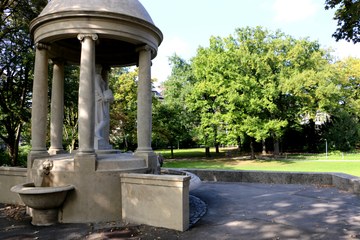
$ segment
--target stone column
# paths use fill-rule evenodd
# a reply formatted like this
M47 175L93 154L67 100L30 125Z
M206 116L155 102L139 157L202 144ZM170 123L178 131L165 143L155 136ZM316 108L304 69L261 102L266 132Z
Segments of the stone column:
M139 66L137 102L137 139L138 145L135 155L142 157L146 160L149 172L154 173L158 173L159 171L157 160L157 158L151 147L152 121L152 97L151 74L151 48L148 46L144 46L137 49L139 53Z
M152 100L151 77L151 49L148 45L137 49L139 53L139 66L137 102L137 139L138 145L137 152L152 152L151 142L152 122Z
M78 106L79 110L79 147L77 155L95 155L94 146L94 139L95 117L95 42L99 37L95 34L79 34L78 37L82 44L81 53L80 71L79 94L79 102Z
M64 153L63 144L62 139L63 141L63 130L64 108L64 64L61 60L55 59L53 62L53 71L51 103L51 112L50 135L50 139L51 143L49 151L50 154L55 154Z
M35 59L34 78L33 87L32 106L31 129L31 143L32 147L31 151L31 155L40 155L47 154L46 143L47 124L48 106L48 52L49 46L41 43L36 43L36 54Z

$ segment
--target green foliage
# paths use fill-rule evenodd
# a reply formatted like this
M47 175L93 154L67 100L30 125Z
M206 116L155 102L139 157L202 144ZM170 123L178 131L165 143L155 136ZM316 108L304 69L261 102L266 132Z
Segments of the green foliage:
M334 20L338 20L338 27L333 35L337 41L341 39L346 39L344 40L351 42L356 43L360 41L360 0L325 0L325 9L330 9L337 8L335 13Z
M174 55L169 58L170 65L172 66L172 72L168 80L164 82L163 88L164 100L157 105L154 106L154 127L153 129L155 134L166 141L169 146L174 146L176 142L182 146L186 146L187 144L192 142L191 136L194 126L197 121L197 117L190 112L186 103L188 96L193 90L193 84L194 78L191 65L177 55Z
M78 98L79 82L80 70L78 66L66 65L65 68L65 74L64 89L66 90L66 94L64 96L64 111L63 142L66 150L71 151L76 148L76 144L78 137Z
M254 28L247 27L236 30L234 35L225 38L211 37L209 47L200 47L195 57L188 63L175 55L170 60L173 66L173 73L165 83L165 100L173 110L180 112L184 123L188 119L187 128L198 143L207 146L232 145L244 143L248 139L264 143L269 139L275 144L279 142L286 133L297 132L303 135L301 143L307 145L302 148L311 151L318 150L326 135L340 134L336 122L343 122L350 121L355 127L359 119L359 85L360 67L358 58L339 62L334 62L328 51L321 48L318 42L305 39L296 39L279 31L272 32L260 27ZM348 148L353 149L358 141L355 131L350 138ZM338 114L341 110L347 112L353 117ZM338 142L337 149L344 149ZM329 123L333 117L333 124Z
M137 82L138 70L132 71L128 71L130 69L122 68L120 69L113 69L112 76L110 79L110 87L114 94L114 102L110 106L110 120L111 118L110 128L111 130L110 139L115 146L120 149L131 150L135 150L136 146L136 125L137 103Z
M0 101L0 138L4 141L7 146L7 151L11 160L11 165L18 165L18 154L20 137L26 124L30 120L31 93L34 55L33 44L30 38L29 31L29 22L38 15L47 2L46 0L26 1L18 1L6 0L1 2L0 7L1 18L0 19L0 92L1 96Z
M326 68L329 64L326 53L320 49L318 43L305 40L296 40L280 32L271 32L260 27L237 29L235 35L227 38L211 37L209 48L199 48L197 55L193 60L192 64L196 80L193 90L188 99L189 108L199 115L200 123L197 127L197 133L204 144L210 139L210 143L214 144L221 133L225 136L223 143L229 141L228 136L233 137L232 142L245 134L259 142L271 137L278 139L282 136L289 123L294 122L294 117L308 111L305 107L309 107L315 113L319 107L315 104L322 104L318 99L327 101L320 93L316 94L306 89L299 91L296 87L302 88L306 86L313 87L314 82L321 74L325 75ZM305 97L314 104L301 105ZM321 83L321 87L326 85Z
M354 149L356 145L360 140L360 123L358 118L348 112L344 111L339 111L336 116L333 116L329 129L326 133L325 136L329 143L330 148L335 149L346 152Z

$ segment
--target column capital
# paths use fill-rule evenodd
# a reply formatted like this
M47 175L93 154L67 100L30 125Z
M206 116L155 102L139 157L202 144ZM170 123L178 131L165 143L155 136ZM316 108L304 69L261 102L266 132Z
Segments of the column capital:
M152 48L148 45L144 45L136 48L136 52L146 51L150 51L152 55L154 53L154 49Z
M57 58L59 57L50 59L50 63L53 64L65 64L66 60L63 58Z
M35 44L36 48L40 50L50 50L50 45L48 44L43 43L39 42Z
M95 41L98 40L98 35L96 34L89 34L91 33L85 34L81 33L77 35L77 38L81 41L82 41L86 38L88 38L86 37L90 38Z

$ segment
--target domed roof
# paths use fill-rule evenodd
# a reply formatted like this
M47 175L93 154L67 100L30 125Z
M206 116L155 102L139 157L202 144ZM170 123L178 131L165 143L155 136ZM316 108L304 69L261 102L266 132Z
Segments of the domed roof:
M141 3L137 0L51 0L43 10L39 16L44 16L50 14L66 12L73 11L87 11L106 12L125 15L143 20L148 22L154 24L150 16L146 10Z
M113 66L124 66L137 64L139 54L137 49L146 45L150 47L153 59L157 54L158 47L161 43L163 38L162 32L154 24L150 16L141 3L137 0L51 0L43 10L39 16L30 23L30 31L34 38L34 43L42 43L52 45L48 53L50 58L59 58L64 59L69 62L77 64L80 60L81 44L78 38L78 34L95 34L98 38L96 45L96 61L102 65Z

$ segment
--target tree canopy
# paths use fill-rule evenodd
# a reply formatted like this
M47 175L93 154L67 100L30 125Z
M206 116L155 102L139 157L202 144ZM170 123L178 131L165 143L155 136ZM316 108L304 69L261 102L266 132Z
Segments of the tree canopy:
M357 79L360 74L357 67L359 60L354 59L335 63L329 52L321 48L318 42L307 39L296 39L279 31L273 32L260 27L254 28L238 28L233 35L225 38L217 37L211 37L209 47L200 47L195 57L188 63L181 59L174 57L169 60L179 63L173 67L173 73L165 83L165 98L167 102L180 102L182 111L193 117L192 121L193 127L187 131L193 133L195 139L204 146L212 146L241 144L246 139L252 139L260 143L265 147L265 141L270 140L274 143L274 151L278 148L278 144L285 135L294 131L303 131L304 139L308 151L316 151L318 143L327 135L320 131L326 131L330 140L335 138L329 132L340 133L334 130L340 126L334 122L346 121L359 122L358 103ZM360 140L357 130L349 134L353 136L348 146L355 147L355 142ZM332 141L333 148L341 149L339 142ZM350 116L340 113L340 111L351 112ZM186 101L179 100L179 96Z
M0 137L7 146L11 161L11 165L18 165L18 150L20 138L25 124L29 122L30 118L31 95L34 52L32 43L29 32L29 22L38 15L47 2L47 0L19 1L5 0L0 3L0 10L1 14L0 23L0 94Z
M334 20L338 21L337 25L338 27L333 35L337 41L343 39L350 42L357 43L360 41L360 0L326 0L325 5L325 9L330 9L337 8L335 13Z

